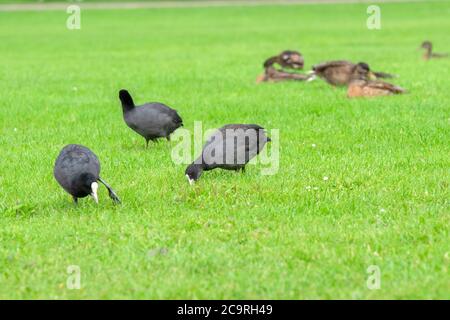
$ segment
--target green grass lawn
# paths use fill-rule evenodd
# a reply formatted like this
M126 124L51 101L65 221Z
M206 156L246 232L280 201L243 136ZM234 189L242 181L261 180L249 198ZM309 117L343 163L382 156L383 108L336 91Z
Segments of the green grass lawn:
M89 11L82 11L82 30L66 30L66 12L0 12L0 100L0 298L82 299L87 298L211 298L288 299L446 298L450 297L449 252L450 59L424 62L416 49L425 38L433 41L436 51L450 52L450 3L381 4L382 30L366 29L366 4ZM217 170L205 173L197 185L189 187L184 175L185 166L172 163L171 152L177 142L161 142L144 149L145 141L124 125L118 94L120 88L128 88L137 102L161 101L178 110L187 129L193 130L194 121L202 121L205 130L229 123L257 123L269 129L280 129L280 169L274 176L260 175L261 165L249 166L245 174ZM406 95L364 100L347 100L344 88L333 89L323 81L304 83L254 84L264 59L285 49L297 49L304 53L307 71L313 64L337 58L368 62L375 69L400 75L394 82L410 91ZM115 207L101 187L99 206L89 198L81 199L77 208L53 178L53 163L61 148L70 142L89 146L101 159L103 176L121 196L123 204ZM66 289L68 265L81 267L81 290ZM366 284L370 264L381 269L381 289L369 290Z

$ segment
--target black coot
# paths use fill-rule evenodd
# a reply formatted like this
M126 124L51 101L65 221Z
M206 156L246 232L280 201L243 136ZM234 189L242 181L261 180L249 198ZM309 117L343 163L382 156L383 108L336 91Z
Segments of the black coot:
M185 172L187 178L190 184L192 184L199 179L203 171L208 171L217 168L228 170L245 170L245 165L262 150L267 142L272 141L267 136L263 127L255 124L228 124L219 129L209 137L203 148L202 153L192 164L188 166Z
M90 150L82 145L70 144L63 148L56 160L54 168L54 175L59 184L73 197L75 203L77 203L78 199L91 195L98 204L98 198L97 193L98 185L97 181L99 181L105 185L109 192L109 196L116 202L120 203L120 200L116 194L106 182L100 178L100 164L96 155Z
M119 95L122 104L124 120L129 127L145 138L147 148L149 140L154 141L159 138L165 138L170 141L170 134L183 125L181 117L178 115L177 111L161 103L155 102L146 104L136 107L131 96L127 90L120 90Z

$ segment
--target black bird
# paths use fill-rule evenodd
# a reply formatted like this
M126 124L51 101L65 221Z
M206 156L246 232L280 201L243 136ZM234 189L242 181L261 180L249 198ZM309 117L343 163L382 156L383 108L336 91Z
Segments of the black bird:
M116 194L108 184L99 177L100 169L100 164L96 155L90 150L82 145L70 144L63 148L56 160L54 168L54 177L58 182L68 193L72 195L75 205L78 201L78 198L82 198L91 195L97 204L98 202L98 198L97 193L98 185L97 181L100 181L108 189L110 198L120 204L120 200Z
M224 126L213 133L208 139L203 148L202 153L194 162L187 167L185 174L190 184L192 184L199 179L203 171L208 171L217 168L236 171L240 170L245 171L245 165L262 150L267 142L272 140L266 136L264 128L255 124L230 124Z
M177 111L161 103L156 102L148 103L136 107L131 96L127 90L120 90L119 95L122 104L124 120L129 127L145 138L147 148L149 140L155 141L159 138L165 138L170 142L170 134L183 125L181 117L178 115Z

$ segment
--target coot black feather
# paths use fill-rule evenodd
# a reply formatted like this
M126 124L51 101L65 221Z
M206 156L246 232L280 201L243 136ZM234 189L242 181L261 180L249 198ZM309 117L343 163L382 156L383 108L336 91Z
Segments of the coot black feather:
M165 138L170 141L170 136L175 130L183 125L181 117L178 115L177 111L161 103L156 102L148 103L138 106L135 105L131 96L127 90L120 90L119 95L122 104L123 112L123 116L126 123L130 128L145 138L147 147L150 140L154 141L159 138Z
M188 179L191 184L199 179L203 171L207 171L219 168L227 170L245 170L245 165L262 150L267 142L272 141L267 136L263 127L255 124L230 124L222 127L212 134L208 139L203 148L202 153L192 164L188 166L185 172Z
M54 177L63 188L67 192L72 195L75 203L78 203L78 198L82 198L91 195L93 196L95 201L98 202L97 193L98 186L97 181L103 183L109 191L109 196L116 202L120 203L120 200L116 194L108 184L99 176L100 172L100 164L96 155L90 150L82 145L70 144L63 148L56 160L54 168Z

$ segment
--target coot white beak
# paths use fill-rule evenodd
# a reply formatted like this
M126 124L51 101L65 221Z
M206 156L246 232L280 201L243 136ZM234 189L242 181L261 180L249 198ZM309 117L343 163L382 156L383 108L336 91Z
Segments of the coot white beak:
M97 182L93 182L91 185L91 189L92 191L91 195L96 203L98 204L98 196L97 192L98 188L98 184Z
M194 185L195 181L196 180L192 179L187 175L186 176L190 185Z

